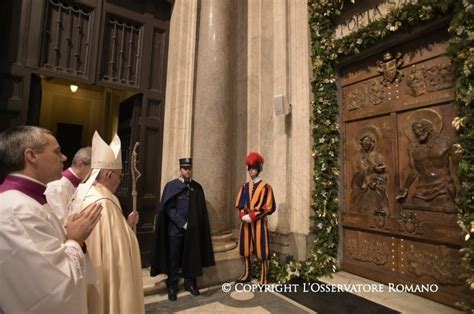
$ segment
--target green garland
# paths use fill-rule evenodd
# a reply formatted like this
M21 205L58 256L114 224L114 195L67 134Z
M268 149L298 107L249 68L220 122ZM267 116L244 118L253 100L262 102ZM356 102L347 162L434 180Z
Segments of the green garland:
M442 18L453 12L455 5L461 0L418 0L416 4L408 3L401 7L394 7L384 18L375 21L365 27L342 38L336 41L337 52L340 57L359 53L361 50L371 46L380 41L396 33L408 32L415 27L425 24L434 20Z
M461 0L418 0L416 4L407 4L402 7L393 8L386 16L338 40L334 40L332 36L335 31L334 18L340 14L345 0L310 0L308 5L311 40L313 79L311 83L313 96L312 107L312 130L313 144L312 153L314 161L314 184L312 208L313 212L311 230L315 237L309 259L299 262L290 257L284 263L274 254L271 259L270 280L281 283L297 278L312 280L336 271L339 234L338 229L338 184L340 171L338 161L340 151L336 78L335 64L339 58L356 54L395 33L406 32L413 28L456 13L451 28L455 34L448 50L453 57L453 63L457 69L457 101L460 115L457 119L461 145L464 150L459 168L459 174L464 183L460 202L463 211L460 215L460 224L466 233L466 245L464 251L468 268L468 282L474 287L474 243L470 235L474 232L473 183L473 132L472 128L473 114L470 105L473 94L471 82L474 63L472 41L474 37L472 16L474 8L471 0L464 0L464 9L459 6Z
M454 67L454 72L456 79L456 97L455 104L458 109L458 116L453 121L453 126L457 129L459 137L459 152L461 153L458 170L458 174L459 178L462 183L462 187L458 201L460 209L458 217L458 223L465 234L465 244L462 250L466 267L465 278L470 288L474 289L474 171L474 111L472 107L474 95L473 87L474 71L474 0L465 0L456 8L456 13L451 22L449 29L452 35L447 51Z
M343 4L342 0L335 1L309 1L309 22L311 30L311 44L313 79L311 83L313 96L311 117L313 145L312 150L314 175L313 180L314 184L313 197L311 207L313 212L312 218L311 232L316 236L311 248L311 256L305 261L295 261L292 257L283 264L274 254L271 260L270 273L270 280L281 283L286 282L294 278L302 278L309 281L314 280L320 276L336 271L339 235L338 228L338 184L340 172L338 162L340 137L338 120L338 108L336 98L337 91L334 62L337 56L332 35L335 28L330 18L339 14Z

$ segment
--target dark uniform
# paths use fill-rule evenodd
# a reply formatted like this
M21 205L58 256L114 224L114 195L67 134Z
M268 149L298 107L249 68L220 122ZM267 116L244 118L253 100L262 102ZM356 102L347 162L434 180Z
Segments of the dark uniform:
M177 286L179 278L179 270L181 267L182 255L184 244L185 229L183 227L187 222L189 209L190 191L189 182L182 182L187 186L180 191L177 195L170 200L169 205L165 207L165 211L169 218L168 224L169 250L169 254L168 261L169 265L168 276L166 283L168 287L177 289ZM184 285L187 287L196 285L195 277L184 277Z
M206 202L202 186L194 180L187 182L181 177L167 183L163 191L155 234L155 245L153 249L150 275L155 276L162 273L168 274L167 284L169 300L175 300L180 272L184 280L185 289L190 291L194 295L199 294L196 285L196 277L202 275L202 267L215 265ZM190 163L190 158L180 160L180 166L184 167L186 159Z

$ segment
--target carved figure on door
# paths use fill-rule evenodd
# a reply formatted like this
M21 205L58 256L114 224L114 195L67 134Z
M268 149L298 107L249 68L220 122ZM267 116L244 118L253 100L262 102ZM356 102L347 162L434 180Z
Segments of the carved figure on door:
M439 211L450 213L456 213L455 201L457 190L456 186L459 186L459 182L454 170L457 160L453 139L439 135L442 128L442 119L438 112L431 109L422 109L414 112L407 117L405 124L405 133L413 143L408 147L409 165L409 172L404 183L397 194L396 199L401 200L406 198L410 187L416 178L415 190L410 200L403 206L409 208L422 210Z
M384 101L385 95L385 91L383 83L379 80L373 80L368 83L369 85L367 93L368 102L372 105L376 105L380 104Z
M426 88L424 80L423 71L424 70L418 70L415 65L413 65L407 79L407 89L406 93L414 97L421 95L426 93Z
M388 198L386 192L387 179L386 168L383 155L376 151L381 142L381 132L376 126L366 126L359 129L355 139L360 152L356 157L356 161L352 178L351 187L351 206L356 211L362 213L368 213L386 216L389 214Z

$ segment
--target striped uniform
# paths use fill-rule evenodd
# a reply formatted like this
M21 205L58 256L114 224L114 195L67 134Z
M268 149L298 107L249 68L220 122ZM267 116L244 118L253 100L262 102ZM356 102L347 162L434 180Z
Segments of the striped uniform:
M249 223L242 221L240 232L240 239L239 243L240 251L240 255L245 258L245 269L241 279L247 279L249 275L249 258L254 252L258 259L262 261L262 269L261 282L266 283L266 275L268 268L269 245L268 236L267 221L266 216L272 214L276 208L272 187L264 181L255 182L251 181L244 184L237 195L235 206L239 211L240 218L248 214L253 222Z

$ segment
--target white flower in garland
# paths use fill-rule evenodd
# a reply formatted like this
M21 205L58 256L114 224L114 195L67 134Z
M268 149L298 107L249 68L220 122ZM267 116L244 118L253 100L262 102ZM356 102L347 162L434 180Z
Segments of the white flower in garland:
M466 117L455 117L452 122L452 126L457 130L461 129L460 128L465 126L465 123Z
M453 146L455 150L454 151L455 154L460 155L464 152L464 151L463 147L460 144L456 143L458 144L454 144Z
M386 29L387 29L393 32L394 31L399 30L397 29L401 26L401 22L397 21L392 24L393 23L389 23L386 25Z
M427 20L431 18L432 11L432 7L430 6L422 6L422 13L420 14L420 18L423 20Z
M321 60L318 56L313 63L313 67L316 69L320 68L323 64L322 60Z

